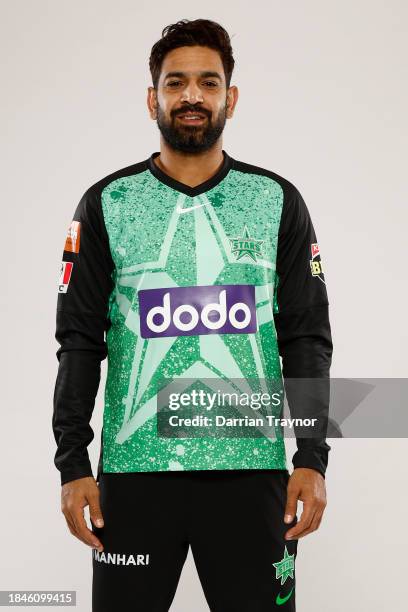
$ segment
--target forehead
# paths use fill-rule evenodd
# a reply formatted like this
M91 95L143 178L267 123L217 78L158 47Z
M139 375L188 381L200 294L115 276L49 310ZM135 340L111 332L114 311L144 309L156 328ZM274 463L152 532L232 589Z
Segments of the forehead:
M189 76L199 76L200 73L210 71L218 72L224 80L224 70L220 54L216 50L201 46L185 46L174 49L167 53L163 61L161 71L161 79L164 79L169 72L182 72Z

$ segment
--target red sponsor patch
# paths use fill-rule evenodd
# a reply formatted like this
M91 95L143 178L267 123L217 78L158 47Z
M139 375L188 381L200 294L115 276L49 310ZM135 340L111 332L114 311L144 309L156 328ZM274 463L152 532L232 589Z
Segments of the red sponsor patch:
M320 253L318 243L314 243L312 244L311 245L311 249L312 259L317 255Z
M67 291L71 276L73 267L73 263L68 261L62 261L61 266L58 291L60 293L66 293Z

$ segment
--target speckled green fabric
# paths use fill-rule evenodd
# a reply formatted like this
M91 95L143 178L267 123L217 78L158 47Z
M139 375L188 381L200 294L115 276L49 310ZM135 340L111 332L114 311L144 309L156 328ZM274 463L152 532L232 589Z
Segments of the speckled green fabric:
M251 379L282 378L273 317L276 306L274 291L276 279L275 270L278 234L283 202L282 187L270 177L233 169L213 189L192 198L162 183L148 170L114 180L102 191L102 208L116 270L115 287L110 300L110 317L112 324L107 334L108 364L103 427L103 472L188 470L286 468L284 438L164 438L157 435L157 395L160 379L189 378ZM208 285L255 284L258 331L254 334L216 334L155 338L142 338L139 334L138 290L143 289ZM252 249L240 248L239 238L246 237L256 242ZM177 209L195 207L184 215Z

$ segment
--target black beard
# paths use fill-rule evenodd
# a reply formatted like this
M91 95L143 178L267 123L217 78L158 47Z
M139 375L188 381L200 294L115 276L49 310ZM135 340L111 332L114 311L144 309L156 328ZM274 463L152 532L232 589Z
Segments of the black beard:
M202 126L175 126L176 116L183 113L179 109L176 114L172 114L168 122L159 105L157 108L157 125L163 137L169 146L178 151L191 154L197 154L206 151L212 147L221 135L224 129L226 121L226 106L221 110L215 123L212 123L208 113L199 107L189 106L183 107L183 112L189 110L204 113L207 118L207 122Z

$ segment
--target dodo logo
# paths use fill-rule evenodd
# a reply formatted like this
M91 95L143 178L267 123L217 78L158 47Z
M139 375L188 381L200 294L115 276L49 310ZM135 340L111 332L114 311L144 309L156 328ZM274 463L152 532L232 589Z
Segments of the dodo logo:
M140 322L140 333L143 338L154 338L170 336L201 335L215 333L219 334L234 333L255 333L257 329L255 297L255 285L212 285L138 290Z

